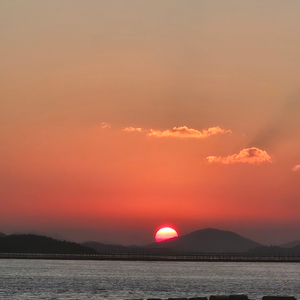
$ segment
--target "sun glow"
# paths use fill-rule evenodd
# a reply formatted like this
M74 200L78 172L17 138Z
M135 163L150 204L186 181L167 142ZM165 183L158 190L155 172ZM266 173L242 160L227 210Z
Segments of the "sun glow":
M173 228L167 227L165 227L160 229L156 232L155 237L156 242L160 242L171 238L178 237L178 233Z

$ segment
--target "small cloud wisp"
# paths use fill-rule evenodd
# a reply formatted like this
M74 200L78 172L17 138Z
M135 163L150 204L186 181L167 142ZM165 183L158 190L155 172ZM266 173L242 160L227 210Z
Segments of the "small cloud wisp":
M294 166L292 170L295 172L300 172L300 165L295 165L297 166Z
M171 129L163 131L151 129L149 130L145 130L141 128L128 127L124 129L123 130L123 131L132 132L145 132L148 136L155 137L165 137L186 138L200 138L198 139L206 138L213 135L217 134L226 133L231 133L231 130L225 130L217 126L215 127L208 128L207 130L199 131L195 129L189 128L186 126L183 126L179 127L173 127L173 129Z
M252 148L247 148L242 150L237 154L230 155L226 157L209 156L205 159L210 163L216 162L219 163L226 164L239 163L260 164L264 162L267 162L272 163L271 157L269 156L267 152L259 149L255 147L250 147Z
M101 126L102 130L103 129L111 128L111 125L105 122L102 122L100 126Z
M131 127L127 127L123 129L123 131L130 132L141 132L139 133L146 131L141 128Z

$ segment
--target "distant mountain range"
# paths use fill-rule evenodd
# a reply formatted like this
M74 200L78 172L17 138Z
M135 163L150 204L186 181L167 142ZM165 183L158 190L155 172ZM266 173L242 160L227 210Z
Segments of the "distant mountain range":
M278 246L266 246L243 237L233 232L209 228L206 229L198 230L182 236L170 239L165 241L144 246L133 246L125 247L127 246L107 245L96 242L89 242L82 244L82 245L92 248L99 253L157 253L161 254L182 253L245 253L261 255L300 255L300 245L288 248L282 248ZM294 244L290 243L284 245L288 246L288 245L292 246Z
M298 241L294 241L279 245L279 247L284 248L292 248L296 246L300 245L300 240L296 240Z
M260 244L250 240L230 231L223 231L216 229L207 228L207 229L198 230L185 235L157 243L153 243L149 245L139 247L135 246L126 247L124 246L107 245L96 242L88 242L81 245L83 245L94 249L99 253L160 253L162 254L179 253L244 253L252 249L264 246Z
M143 253L144 251L144 247L132 246L111 245L109 245L97 242L91 241L92 242L87 242L80 244L83 246L88 247L93 249L98 253L103 253L101 254L108 253Z
M148 248L167 248L172 250L176 252L191 252L214 253L244 253L252 249L257 247L261 247L262 245L251 240L243 237L233 232L227 231L218 230L218 229L207 228L207 229L198 230L182 236L146 246Z
M24 234L20 235L14 235L4 236L0 237L0 253L36 253L59 254L94 254L97 252L95 250L81 245L76 243L61 241L56 240L49 237L35 235L29 234Z
M268 247L241 236L233 232L209 228L198 230L182 236L144 246L131 246L111 245L95 242L88 242L81 244L63 241L59 241L48 237L30 234L16 235L10 235L0 234L0 253L43 253L66 254L71 254L120 253L145 253L154 254L191 253L246 253L258 255L300 255L300 244L293 242L282 245L282 247L276 246Z
M256 248L249 251L247 252L250 254L254 254L266 256L275 255L279 255L277 256L284 255L300 255L300 245L297 246L289 248L282 248L278 246L265 246Z

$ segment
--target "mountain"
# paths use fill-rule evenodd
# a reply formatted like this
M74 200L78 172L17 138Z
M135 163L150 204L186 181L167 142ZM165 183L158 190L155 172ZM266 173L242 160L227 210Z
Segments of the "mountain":
M260 246L262 247L253 248L255 249L251 249L247 252L250 254L253 254L265 256L280 255L284 255L288 254L290 249L284 248L282 248L278 246Z
M0 237L5 237L6 235L5 234L0 232Z
M87 242L80 244L83 246L91 248L95 250L96 252L101 253L143 253L144 251L144 249L140 247L136 246L129 246L113 245L109 245L93 241L89 241L91 242Z
M227 231L218 230L218 229L207 228L207 229L198 230L182 236L174 238L164 241L146 246L148 248L154 248L158 249L167 248L173 251L178 252L191 252L214 253L241 253L246 252L251 249L262 246L261 244L255 242L241 236L233 232Z
M134 246L136 245L131 246L111 245L109 245L93 241L89 241L91 242L86 242L81 244L81 245L94 249L97 253L104 254L112 254L110 253L119 254L123 254L127 253L131 254L135 253L136 254L165 254L163 255L171 254L171 251L168 249L155 249L139 246Z
M12 235L0 237L0 253L40 253L63 254L94 254L97 252L92 249L73 242L60 241L53 239L49 237L29 234L24 234L20 235Z
M300 255L300 245L297 245L297 246L290 248L290 250L292 254L296 254Z
M284 248L277 246L264 246L249 250L248 253L250 254L254 254L264 256L270 256L274 255L278 256L283 255L292 255L290 256L296 255L300 255L300 245L290 248Z
M296 240L298 241L294 241L279 245L279 247L284 248L292 248L296 246L300 245L300 240Z

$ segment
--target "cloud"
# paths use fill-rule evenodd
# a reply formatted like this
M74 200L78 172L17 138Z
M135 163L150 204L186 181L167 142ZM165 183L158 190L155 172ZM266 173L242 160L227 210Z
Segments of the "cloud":
M214 156L210 156L206 158L209 163L217 162L225 164L239 163L260 164L264 162L267 162L272 163L271 157L269 156L267 152L259 149L255 147L250 147L252 148L247 148L240 151L238 154L234 154L223 158L221 157Z
M123 131L132 132L144 132L145 130L141 128L129 127L125 127L127 128L123 129Z
M292 170L296 172L300 172L300 165L295 165L297 166L294 166Z
M149 136L160 137L169 137L190 138L206 138L212 135L218 134L221 133L231 133L231 131L222 129L219 127L212 127L206 130L200 131L199 131L195 129L189 128L185 126L181 126L183 127L173 127L173 129L169 130L162 131L156 130L151 129L149 133L148 134Z
M102 130L103 129L111 128L111 125L105 122L102 122L100 126L101 126Z
M138 132L146 132L148 136L157 137L165 137L186 138L206 138L212 135L223 133L231 133L231 131L222 129L218 126L209 128L207 130L199 131L195 129L189 128L187 126L184 126L180 127L173 127L173 129L163 131L151 129L149 130L145 130L141 128L128 127L122 130L124 131L133 132L133 131Z

